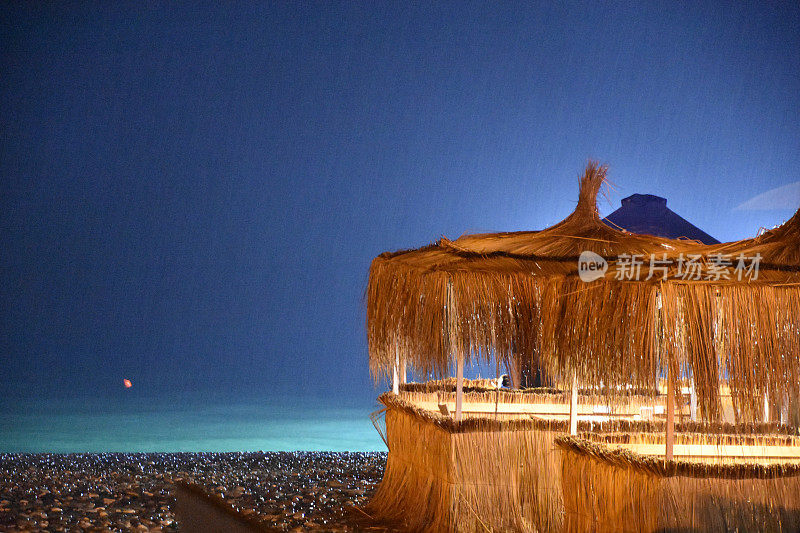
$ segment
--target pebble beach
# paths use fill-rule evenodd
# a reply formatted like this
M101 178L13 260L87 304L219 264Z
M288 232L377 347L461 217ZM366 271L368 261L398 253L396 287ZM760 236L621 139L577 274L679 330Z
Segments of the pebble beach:
M181 531L173 512L173 483L180 481L202 487L205 492L217 496L244 514L267 526L286 531L356 531L359 527L352 517L369 499L381 479L386 461L386 452L249 452L245 453L140 453L68 454L0 454L0 531Z

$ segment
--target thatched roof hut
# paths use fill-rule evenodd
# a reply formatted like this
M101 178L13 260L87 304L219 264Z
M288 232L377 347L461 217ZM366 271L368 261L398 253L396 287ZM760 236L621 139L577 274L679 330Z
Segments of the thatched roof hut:
M628 233L602 223L595 203L606 178L607 167L590 162L580 181L580 195L575 211L560 223L540 231L467 235L452 241L445 238L423 248L379 255L371 265L367 293L367 326L371 369L374 376L390 375L400 359L421 375L446 376L459 361L500 359L505 361L528 360L563 384L575 376L581 384L614 393L630 387L655 389L668 370L672 380L691 373L704 414L713 419L718 412L719 380L728 380L741 421L757 419L766 393L774 404L780 401L788 384L800 381L800 211L784 225L755 239L714 245ZM579 259L590 251L607 265L605 275L586 283L579 274Z
M617 495L604 504L604 519L623 509L642 510L642 528L679 523L656 514L657 504L686 493L693 497L709 487L732 501L761 488L757 479L731 489L711 469L706 481L695 483L682 477L674 483L640 475L654 460L671 468L685 460L725 464L732 460L724 447L707 448L708 434L736 433L722 439L741 456L744 445L755 438L763 450L743 458L752 463L785 459L789 474L775 481L764 509L794 508L795 475L800 446L795 438L785 447L769 435L796 430L765 414L765 397L770 409L792 403L797 414L800 370L800 211L788 223L755 239L720 245L634 234L608 226L600 220L595 202L606 177L606 168L591 162L581 179L578 205L564 221L541 231L467 235L414 250L382 254L372 262L367 292L367 325L372 375L393 375L393 393L383 395L388 456L384 478L367 511L372 515L424 531L458 530L582 531L587 524L565 513L597 517L591 485ZM509 368L523 364L544 370L559 389L498 391L463 382L463 365L471 360L504 361ZM607 431L630 446L622 474L619 464L580 459L593 445L577 440L559 452L555 441L567 433L587 439ZM406 363L421 377L445 377L455 368L457 379L399 386ZM736 425L720 423L721 386L729 383ZM677 387L688 382L705 420L698 424L685 401L685 393ZM751 524L760 519L759 509L749 509L746 516L732 524ZM621 474L636 482L633 507L627 485L616 483ZM701 508L711 513L730 508L713 501ZM672 516L684 517L686 508L669 509ZM615 531L620 522L612 517L605 522ZM587 529L603 530L595 519ZM760 427L744 422L768 422Z

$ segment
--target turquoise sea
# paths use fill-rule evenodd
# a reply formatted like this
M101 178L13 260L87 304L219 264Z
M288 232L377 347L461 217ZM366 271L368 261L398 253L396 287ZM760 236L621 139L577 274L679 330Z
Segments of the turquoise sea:
M199 398L152 399L115 397L73 400L55 399L7 399L0 404L0 452L47 452L60 453L83 452L276 451L314 450L325 451L386 451L385 445L369 418L369 413L380 408L378 404L367 400L347 400L326 398L288 397L250 399L246 400Z

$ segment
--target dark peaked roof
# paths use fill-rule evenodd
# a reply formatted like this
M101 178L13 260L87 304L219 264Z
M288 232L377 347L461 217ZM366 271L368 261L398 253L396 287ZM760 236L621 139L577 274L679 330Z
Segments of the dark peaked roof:
M613 227L638 234L644 234L673 239L682 238L695 240L705 244L719 244L717 240L695 226L668 208L666 199L658 196L647 194L634 194L621 201L621 207L603 219L605 223Z

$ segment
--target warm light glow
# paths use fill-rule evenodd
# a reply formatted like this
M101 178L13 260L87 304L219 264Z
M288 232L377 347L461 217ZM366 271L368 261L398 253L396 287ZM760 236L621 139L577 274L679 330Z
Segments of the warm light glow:
M126 389L127 388L131 388L132 386L132 382L128 379L123 379L123 383Z

